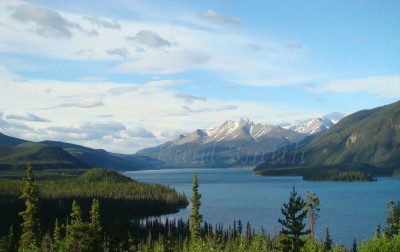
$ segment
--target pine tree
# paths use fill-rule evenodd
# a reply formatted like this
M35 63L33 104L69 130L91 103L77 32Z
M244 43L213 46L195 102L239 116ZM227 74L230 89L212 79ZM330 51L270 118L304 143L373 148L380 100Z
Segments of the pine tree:
M304 243L301 237L309 233L309 231L304 231L305 225L303 222L304 219L307 215L306 204L301 196L297 196L297 193L293 185L293 189L288 203L284 203L281 209L284 219L278 219L279 223L283 226L281 232L281 233L287 238L283 240L283 247L285 251L288 250L295 252L299 251L303 244Z
M351 252L357 252L358 251L357 244L355 238L354 238Z
M21 225L22 232L21 236L19 249L22 250L26 249L27 250L31 249L33 250L38 248L39 244L40 230L40 226L38 217L37 217L39 209L38 208L38 201L37 190L35 182L33 170L31 164L27 163L27 178L24 178L25 182L25 185L22 191L20 198L24 200L26 209L18 215L22 216L23 222Z
M53 234L54 248L56 251L60 245L61 239L61 230L58 220L58 218L56 218L55 223Z
M319 216L319 215L316 213L320 211L319 204L320 206L320 202L318 198L315 193L313 193L307 192L307 210L309 217L309 225L310 237L313 238L314 238L314 232L315 224Z
M379 223L378 225L375 232L375 238L380 238L381 236L381 227Z
M201 228L202 216L199 211L201 203L200 198L201 200L201 195L198 191L199 184L198 183L198 176L195 172L194 177L192 191L192 196L190 200L191 204L191 212L189 217L190 221L190 232L191 238L193 242L197 240L201 237Z
M14 230L13 226L11 224L9 231L9 232L6 238L6 251L8 252L12 252L16 251L16 246Z
M72 251L80 251L87 248L88 238L89 229L87 223L82 222L82 212L80 207L74 199L72 206L72 211L70 215L70 223L67 224L66 229L66 242L71 252Z
M93 200L90 212L90 222L89 226L90 232L90 250L93 251L100 251L102 246L102 240L103 236L102 233L102 229L100 215L100 204L98 200L97 199L93 199Z
M400 234L400 203L399 201L395 203L392 199L387 204L387 208L386 212L388 215L386 219L386 223L388 224L388 227L384 229L384 233L387 238L390 238Z
M330 251L332 248L332 244L333 242L331 238L330 239L329 229L330 228L326 227L325 234L324 247L324 251Z

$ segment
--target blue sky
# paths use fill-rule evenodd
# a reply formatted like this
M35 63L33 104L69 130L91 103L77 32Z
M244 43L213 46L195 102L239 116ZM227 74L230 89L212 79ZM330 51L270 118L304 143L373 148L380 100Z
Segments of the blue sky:
M13 136L34 140L62 140L124 153L132 153L141 148L157 145L181 134L199 128L210 128L224 121L247 117L257 122L274 124L295 123L336 111L346 114L395 102L400 96L400 1L130 1L17 1L5 0L0 3L0 131Z

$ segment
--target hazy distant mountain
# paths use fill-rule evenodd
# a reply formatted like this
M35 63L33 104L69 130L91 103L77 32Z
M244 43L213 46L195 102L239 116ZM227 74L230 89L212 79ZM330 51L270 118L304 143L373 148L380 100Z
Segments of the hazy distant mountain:
M229 120L214 128L207 130L198 129L190 133L182 135L175 139L158 146L141 150L136 153L141 155L148 156L164 161L168 167L229 167L236 163L238 159L245 157L251 157L272 151L292 143L296 143L304 139L309 134L298 132L273 125L256 123L248 119L243 118L238 121L233 121Z
M0 169L4 170L13 169L26 169L26 163L30 162L37 169L83 168L98 167L107 168L115 170L129 170L150 169L158 168L164 162L149 157L145 157L138 155L130 155L110 153L101 149L94 149L74 144L55 141L31 142L21 139L11 137L0 133Z
M275 168L302 167L318 167L334 165L353 165L365 164L372 165L389 172L400 167L400 101L392 104L369 110L363 110L350 115L344 118L334 125L328 130L317 135L297 148L282 149L273 155L278 156L285 152L285 158L278 160L270 159L266 162L258 167L258 170Z

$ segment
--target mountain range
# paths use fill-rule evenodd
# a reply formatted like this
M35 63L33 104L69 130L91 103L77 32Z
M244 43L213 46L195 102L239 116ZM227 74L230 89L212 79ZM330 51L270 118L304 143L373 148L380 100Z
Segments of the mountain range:
M295 145L287 146L267 155L263 157L264 163L256 168L257 171L281 168L321 167L320 168L339 165L354 166L366 165L375 167L375 170L382 174L389 175L396 169L400 168L400 101L395 103L372 109L359 111L344 118L334 125L328 130L315 135Z
M310 135L329 129L335 122L326 118L316 118L299 125L291 125L283 127L275 125L256 123L246 118L243 118L237 121L228 120L217 126L208 130L202 129L198 129L190 133L184 134L159 146L144 149L137 152L136 154L150 157L161 160L165 163L164 167L208 167L219 168L237 166L238 160L275 151L281 147L300 142ZM246 164L241 164L241 166L246 166Z
M8 136L0 133L0 170L20 170L25 169L28 161L37 169L89 168L96 167L101 167L116 170L128 170L151 169L157 168L164 163L153 158L137 155L128 155L111 153L101 149L94 149L78 145L63 142L51 141L33 142Z

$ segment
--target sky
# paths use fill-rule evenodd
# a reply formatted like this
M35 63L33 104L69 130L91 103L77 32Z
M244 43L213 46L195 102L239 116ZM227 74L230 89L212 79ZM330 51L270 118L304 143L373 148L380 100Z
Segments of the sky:
M294 1L261 0L257 1L136 1L132 0L86 1L71 0L65 1L36 0L32 1L0 0L0 133L33 141L52 140L64 141L121 153L131 154L142 148L158 145L174 138L180 134L198 129L212 128L228 120L237 120L244 117L260 123L277 124L288 123L293 124L334 112L339 112L348 115L357 111L387 105L400 99L400 0L341 1L300 0Z

